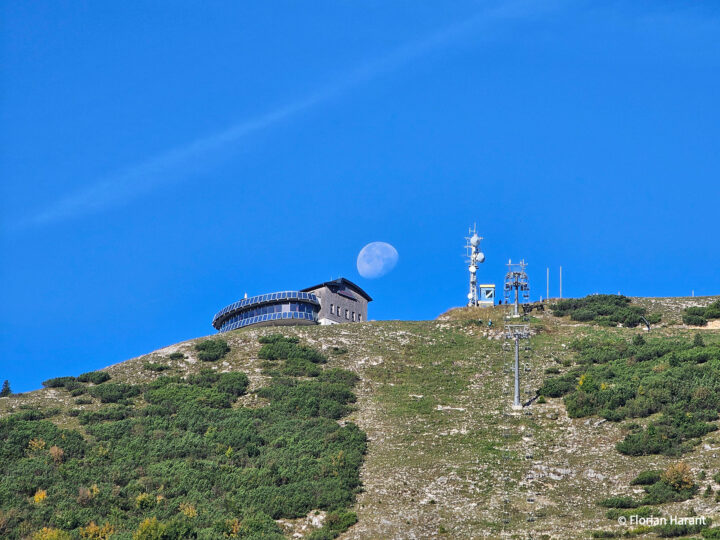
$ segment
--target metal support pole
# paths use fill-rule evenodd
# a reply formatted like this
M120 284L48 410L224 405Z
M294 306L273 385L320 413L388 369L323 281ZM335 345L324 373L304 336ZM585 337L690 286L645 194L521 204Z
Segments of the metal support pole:
M519 315L519 292L517 286L515 289L514 315L516 317L520 316Z
M530 338L529 325L508 325L504 328L506 329L505 338L509 340L512 339L514 343L514 397L512 405L512 409L519 410L523 408L520 398L520 373L519 350L519 344L521 339L526 339Z
M514 399L513 408L521 408L520 397L519 369L519 336L516 335L514 340L515 342L514 376Z
M559 298L562 299L562 266L560 266L559 273Z

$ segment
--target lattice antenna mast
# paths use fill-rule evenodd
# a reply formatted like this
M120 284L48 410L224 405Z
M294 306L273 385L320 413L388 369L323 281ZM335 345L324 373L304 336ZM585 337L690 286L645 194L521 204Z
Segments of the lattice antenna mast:
M510 259L507 264L508 270L505 277L504 292L506 305L514 291L514 296L513 317L519 317L519 311L520 295L522 295L524 301L528 301L530 296L529 281L525 269L528 265L523 259L518 263L513 263Z
M522 405L520 401L520 386L519 363L519 339L526 339L530 337L529 326L527 325L506 325L505 329L506 331L505 338L514 340L515 349L514 350L514 394L513 409L521 409Z
M470 277L469 292L467 296L468 300L468 307L475 307L479 305L477 289L477 276L478 264L484 263L485 255L480 250L480 243L483 238L479 236L476 231L476 225L469 229L469 235L466 239L466 246L467 261Z

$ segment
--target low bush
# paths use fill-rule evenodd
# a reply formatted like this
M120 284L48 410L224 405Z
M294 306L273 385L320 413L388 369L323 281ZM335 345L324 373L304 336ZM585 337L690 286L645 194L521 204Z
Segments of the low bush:
M697 491L697 487L687 488L678 490L666 482L662 480L654 484L645 487L646 495L642 498L641 503L647 505L656 505L671 502L679 502L687 500L693 497Z
M101 371L95 371L91 372L83 373L76 379L81 382L88 382L97 385L110 380L111 376L107 372Z
M214 339L210 339L200 342L195 345L195 350L198 352L197 357L202 361L209 362L216 361L224 357L230 350L230 348L225 340L220 338L216 338Z
M707 319L700 315L695 315L685 313L687 314L683 314L682 319L683 323L690 326L707 326Z
M599 502L600 505L608 508L623 509L637 508L640 504L638 501L631 497L627 496L618 496L605 499Z
M317 364L327 363L327 358L317 350L308 346L300 345L298 337L286 337L280 334L272 334L260 339L263 344L258 354L259 358L270 361L283 360L283 363L277 371L269 361L266 366L266 374L275 373L279 375L294 377L302 376L309 377L318 377L323 371Z
M217 390L223 393L234 397L238 397L244 395L249 384L249 379L244 373L238 372L231 372L229 373L224 373L220 375L216 383Z
M258 341L262 344L269 344L278 342L299 343L299 338L295 336L287 336L287 337L282 334L276 333L260 337Z
M539 395L547 397L561 397L572 391L576 385L577 377L573 372L559 377L546 379L538 391Z
M597 415L612 421L658 415L645 426L632 430L615 446L619 452L629 455L664 454L674 456L688 451L706 434L715 430L720 408L720 344L705 345L680 339L634 337L629 343L619 337L591 335L571 342L571 347L577 354L578 365L565 374L545 379L538 394L549 397L563 397L569 416L576 418Z
M31 538L43 525L67 532L70 538L98 537L104 528L98 524L112 523L112 538L210 539L232 537L282 540L282 532L274 520L299 518L316 509L328 512L325 522L314 538L335 538L358 519L350 510L360 486L359 472L367 444L365 435L353 422L337 422L356 399L351 389L358 376L340 369L323 370L308 360L320 373L310 381L274 375L268 385L257 393L270 401L263 408L231 407L233 401L248 390L249 378L241 372L220 373L207 369L186 377L160 375L142 388L144 400L127 401L127 395L139 391L140 387L106 382L88 389L99 396L114 394L128 405L100 403L98 410L78 412L86 437L74 430L62 430L45 418L49 411L23 410L0 421L0 509L14 513L10 527L1 533L9 540Z
M181 360L186 358L185 354L181 352L173 352L167 357L171 360Z
M46 388L60 388L65 387L66 384L75 382L78 378L70 376L66 376L64 377L60 377L52 378L42 382L42 385Z
M101 400L102 403L116 403L120 401L132 398L140 394L140 387L123 383L104 383L93 387L88 390L89 394Z
M562 300L551 306L553 314L558 317L569 316L573 321L586 322L594 321L604 326L616 326L620 324L626 327L636 327L643 321L644 316L649 323L656 324L661 321L661 316L658 312L648 315L646 309L639 306L632 306L630 298L620 295L591 295L583 298Z
M152 362L147 362L143 364L143 368L150 371L155 372L160 372L165 371L171 369L169 365Z
M652 528L653 532L658 536L662 538L681 537L686 537L690 535L694 535L699 533L708 526L704 524L689 525L685 524L675 524L669 523L667 524L659 525Z
M133 412L128 407L115 405L111 407L104 407L96 411L86 411L81 413L79 417L80 423L86 425L106 421L117 421L122 420L131 416Z
M684 310L682 318L684 324L695 326L706 326L708 320L720 318L720 300L718 300L705 307L689 307Z
M635 479L630 482L631 485L650 485L660 481L661 477L661 471L654 470L642 471Z

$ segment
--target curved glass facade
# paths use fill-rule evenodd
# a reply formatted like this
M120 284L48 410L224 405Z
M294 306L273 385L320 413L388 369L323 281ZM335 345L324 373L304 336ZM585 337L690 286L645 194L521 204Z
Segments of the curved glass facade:
M310 324L317 323L320 303L316 296L311 293L295 291L282 291L284 292L271 293L243 299L228 306L216 314L213 320L213 326L221 332L225 332L255 324Z

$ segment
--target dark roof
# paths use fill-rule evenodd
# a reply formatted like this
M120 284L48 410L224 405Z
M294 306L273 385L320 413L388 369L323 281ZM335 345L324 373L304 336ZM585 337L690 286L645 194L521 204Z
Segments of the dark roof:
M303 289L301 289L301 292L309 292L326 286L332 290L344 286L349 288L364 297L369 303L372 299L362 288L345 278L339 278L334 280L321 283L317 285Z

